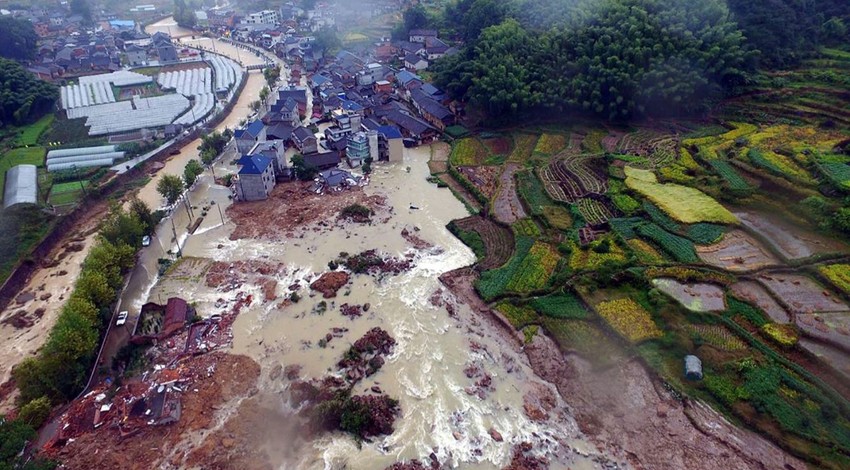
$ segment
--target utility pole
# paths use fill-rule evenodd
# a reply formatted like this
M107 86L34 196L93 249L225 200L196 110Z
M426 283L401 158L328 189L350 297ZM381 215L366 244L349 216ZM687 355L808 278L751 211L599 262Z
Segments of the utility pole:
M72 165L72 168L84 194L84 197L87 197L87 192L85 188L85 186L79 176L79 170L76 164Z
M225 222L224 221L222 212L220 208L220 204L216 204L216 206L220 214L221 219L223 226Z
M174 218L172 214L172 217L170 217L172 225L172 229L174 237L175 242L177 246L177 258L183 257L182 256L182 251L180 247L179 240L178 235L177 237L176 227L174 223Z

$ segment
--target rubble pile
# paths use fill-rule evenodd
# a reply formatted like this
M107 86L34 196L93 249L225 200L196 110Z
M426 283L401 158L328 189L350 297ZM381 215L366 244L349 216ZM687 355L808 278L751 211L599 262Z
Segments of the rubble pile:
M326 272L322 275L317 280L310 284L310 288L319 292L322 293L324 298L332 298L336 296L337 291L347 284L350 280L350 276L348 273L340 271Z
M278 278L286 275L285 265L281 263L272 263L256 260L228 262L217 261L211 264L206 273L205 280L206 285L224 292L229 292L239 289L254 278L253 282L262 287L269 277Z
M355 255L349 255L345 253L341 253L339 263L356 274L369 274L375 276L387 274L397 275L412 268L412 261L408 259L400 259L379 254L377 250L371 249Z
M363 378L373 375L382 367L385 362L383 356L390 354L396 342L387 332L379 328L375 327L354 343L337 365L344 374L349 383L354 384L358 382Z
M512 459L509 465L503 470L544 470L549 468L548 461L544 458L530 455L530 453L533 449L532 443L524 442L514 446Z
M405 462L398 462L388 467L383 470L429 470L427 469L435 470L441 468L435 457L432 461L430 466L426 466L419 461L415 459Z
M350 305L347 303L345 303L340 306L340 311L342 315L353 319L361 316L364 310L362 306L358 305Z
M48 443L47 448L58 448L102 427L117 431L121 438L128 438L150 427L166 425L180 421L182 411L182 397L184 393L197 392L198 383L207 380L215 374L219 356L206 354L232 345L232 325L242 309L252 303L252 296L240 291L234 298L230 309L206 319L186 325L183 329L153 346L145 353L152 366L139 377L130 379L116 389L111 378L107 378L85 395L71 403L69 408L61 418L58 431L52 442Z
M405 228L401 231L401 235L415 250L428 251L433 254L440 254L444 251L443 248L435 246L435 245L421 238L416 234L421 230L417 227L413 227L412 229Z

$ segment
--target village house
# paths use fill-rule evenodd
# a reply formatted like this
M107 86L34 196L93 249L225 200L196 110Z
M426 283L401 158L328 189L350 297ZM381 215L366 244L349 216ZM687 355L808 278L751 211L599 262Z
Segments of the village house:
M268 198L276 183L276 179L273 162L273 159L260 155L255 155L251 156L245 155L236 163L241 166L233 183L236 191L236 198L240 201L253 201L264 200Z
M320 172L317 176L316 179L317 192L324 191L339 191L350 186L355 186L359 183L359 179L346 170L336 169L331 169Z
M257 142L266 141L266 128L262 121L257 120L249 123L244 127L234 131L234 137L237 147L237 151L243 154L248 153L254 146Z
M444 131L446 127L453 125L455 122L455 116L449 109L431 98L420 88L410 91L411 102L423 118L432 125L439 129L440 131Z
M296 148L304 155L318 152L318 142L314 134L308 129L302 126L295 129L292 134L292 141Z
M409 42L414 43L424 43L430 38L437 38L438 34L437 30L425 29L411 29L409 32Z
M257 12L250 13L243 18L241 22L244 24L254 25L261 24L276 24L279 20L278 16L278 12L274 10L265 10Z
M151 302L144 304L141 308L139 317L130 340L134 344L148 344L163 340L181 330L194 316L195 310L182 298L173 297L168 299L166 305L162 305Z
M247 155L252 156L263 156L271 159L274 169L274 173L277 179L290 179L290 169L286 160L285 155L286 146L283 140L269 140L264 142L258 142Z
M305 163L309 167L311 167L321 171L329 169L335 168L341 163L341 157L339 153L340 152L333 151L321 153L315 152L302 155Z
M411 71L415 72L427 69L429 65L428 61L420 56L415 54L407 54L404 59L404 64L405 68Z
M125 47L125 51L126 63L131 66L136 66L145 65L147 62L147 50L134 44L129 44L131 45Z

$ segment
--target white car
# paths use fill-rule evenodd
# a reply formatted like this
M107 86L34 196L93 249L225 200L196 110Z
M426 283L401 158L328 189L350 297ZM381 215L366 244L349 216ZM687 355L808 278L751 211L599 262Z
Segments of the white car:
M127 320L128 316L128 311L122 311L118 314L116 322L116 326L121 326L125 324Z
M151 243L151 237L147 235L145 235L142 239L142 246L145 247L149 246Z

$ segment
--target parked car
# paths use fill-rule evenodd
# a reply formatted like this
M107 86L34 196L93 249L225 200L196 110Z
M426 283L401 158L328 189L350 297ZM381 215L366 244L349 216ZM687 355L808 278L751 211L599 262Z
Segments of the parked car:
M149 235L145 235L142 239L142 245L143 247L147 247L150 246L151 242L151 238Z
M125 324L127 320L128 316L128 311L122 311L118 314L116 322L116 326L121 326Z

